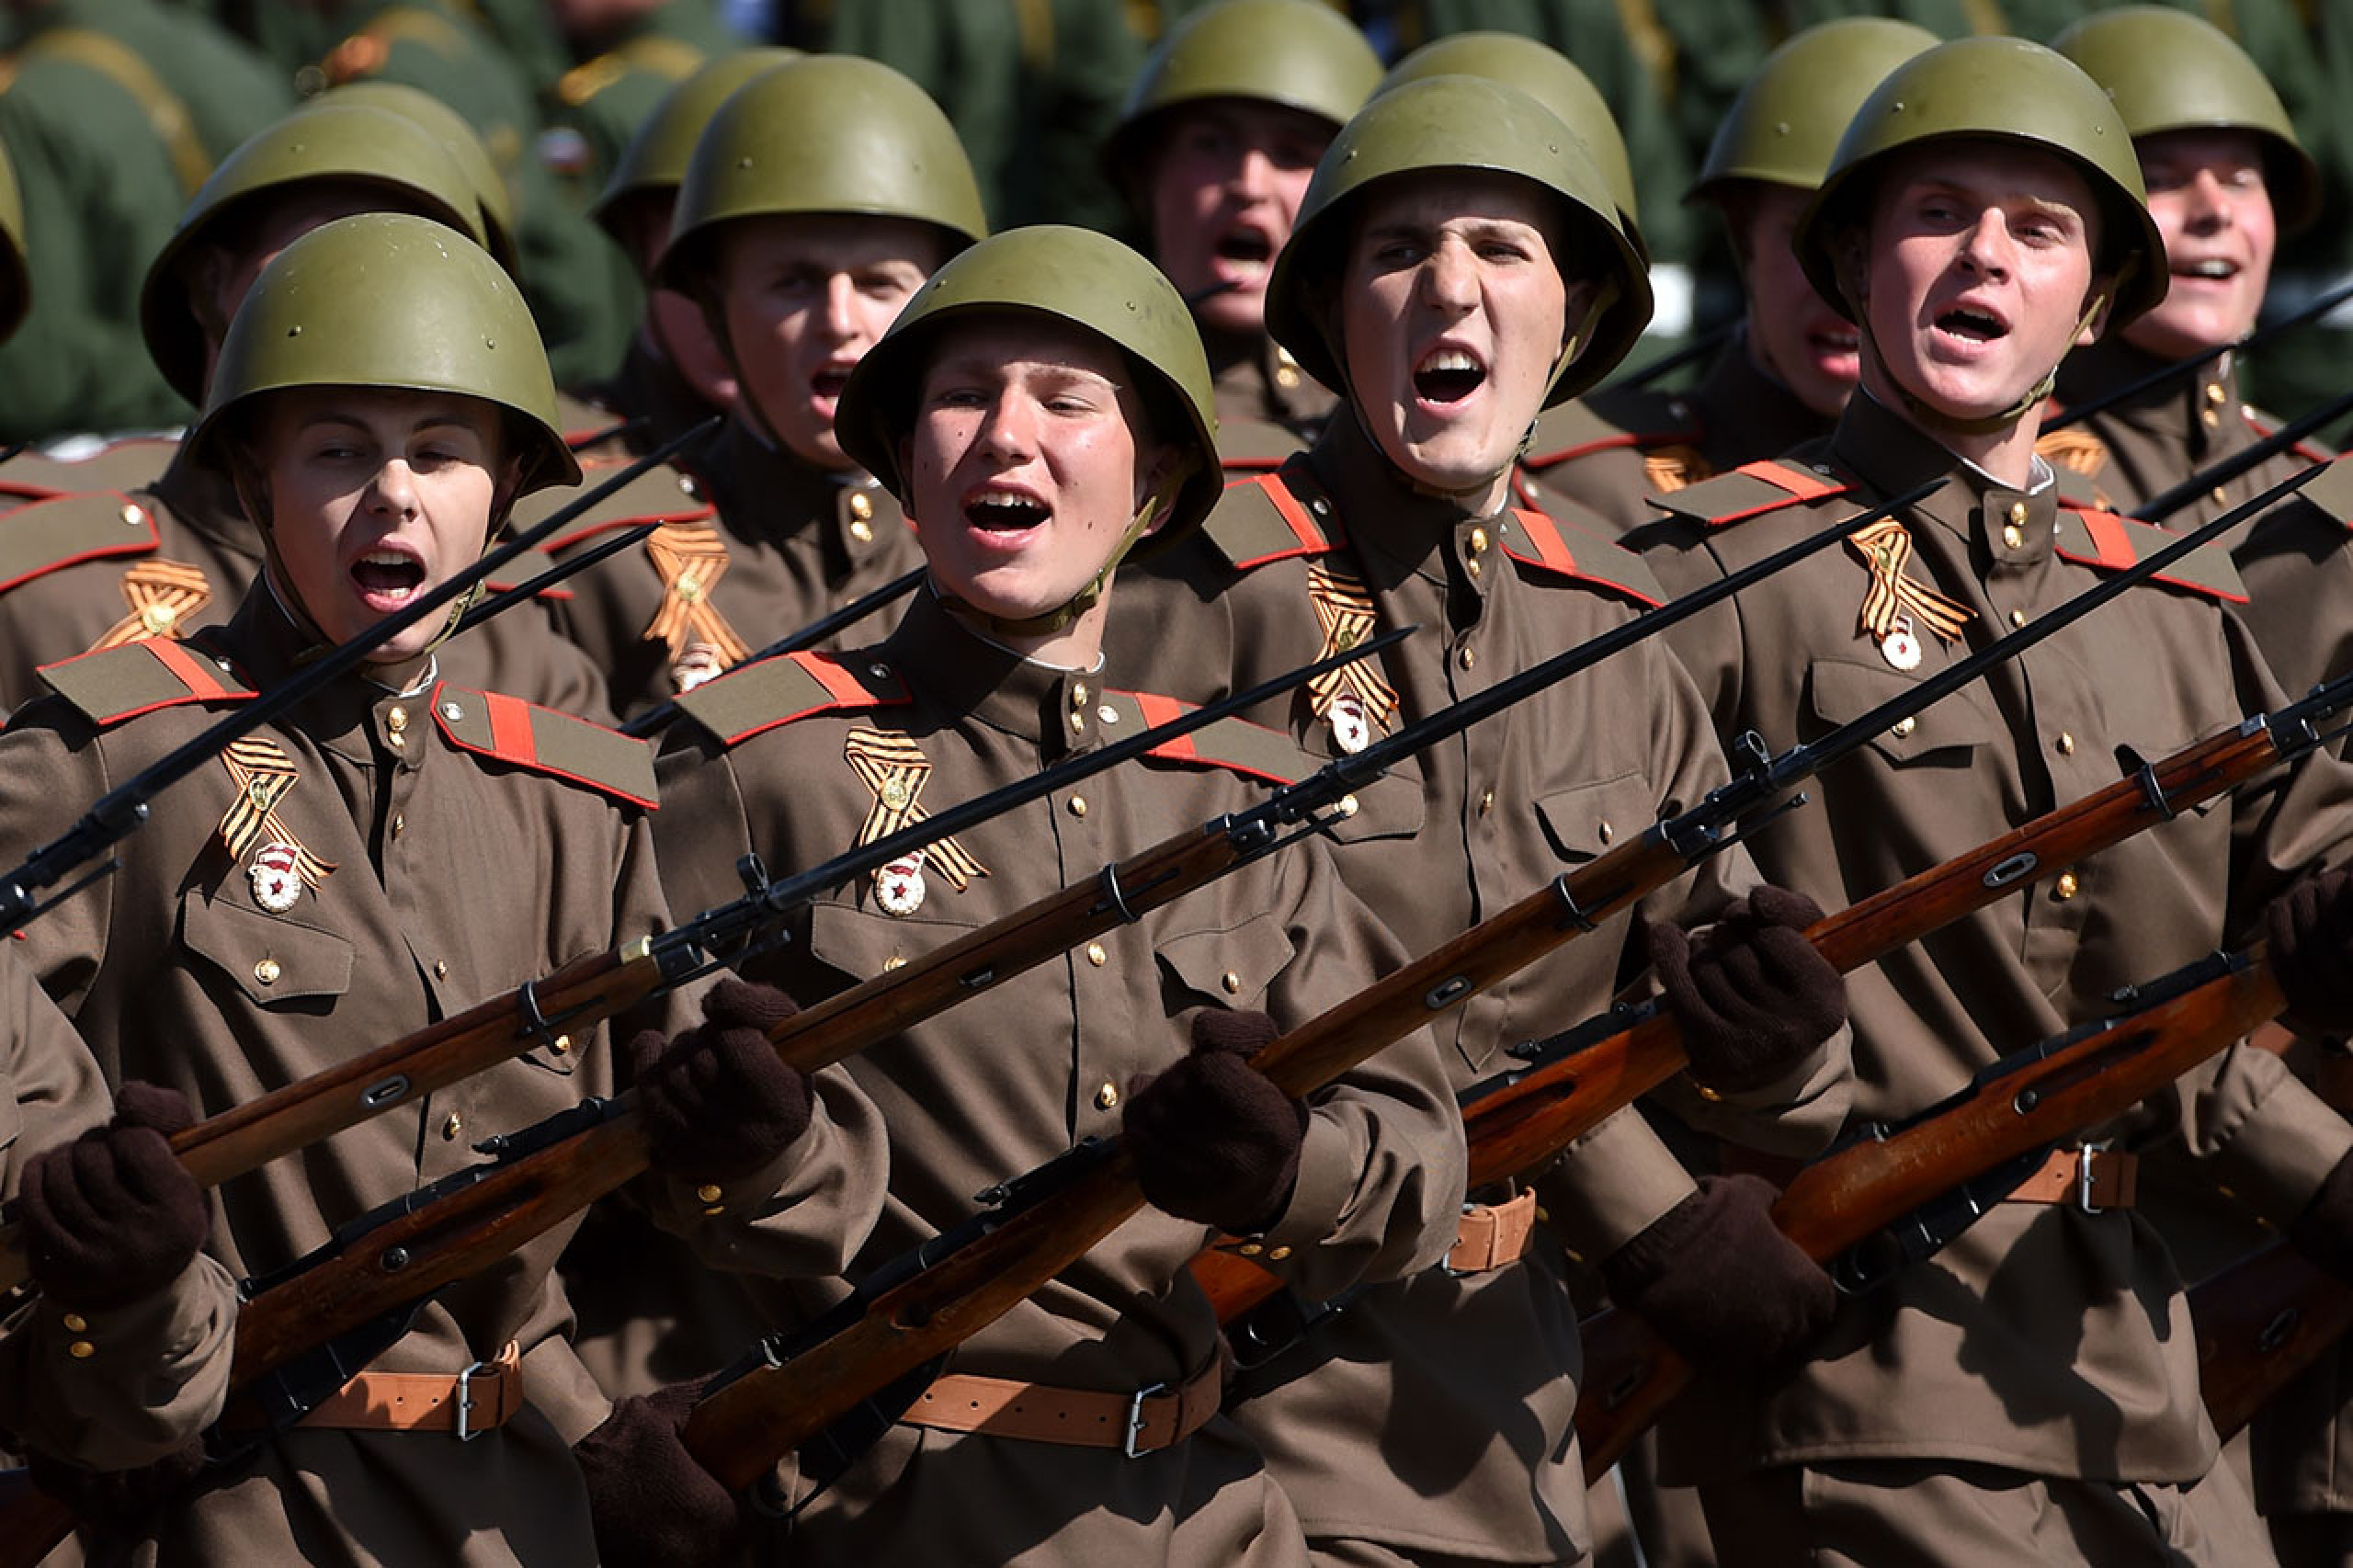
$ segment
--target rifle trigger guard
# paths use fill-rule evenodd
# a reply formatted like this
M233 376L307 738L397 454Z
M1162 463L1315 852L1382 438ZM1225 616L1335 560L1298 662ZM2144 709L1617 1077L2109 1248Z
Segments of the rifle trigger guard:
M2177 817L2157 778L2153 765L2144 759L2131 745L2119 745L2118 759L2126 772L2139 787L2144 799L2159 821L2172 821Z
M1591 933L1597 930L1597 926L1582 908L1571 892L1567 873L1563 873L1553 878L1552 890L1563 907L1565 917L1565 924L1573 926L1583 932Z
M557 1036L546 1017L537 996L537 978L521 983L517 992L517 1006L522 1016L522 1028L518 1032L540 1042L552 1051L556 1049ZM462 1409L460 1421L462 1426Z

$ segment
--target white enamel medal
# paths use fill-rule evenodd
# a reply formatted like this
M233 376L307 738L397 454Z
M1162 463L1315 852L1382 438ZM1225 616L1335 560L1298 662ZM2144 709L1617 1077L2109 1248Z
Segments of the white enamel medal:
M262 908L272 913L285 913L294 907L303 888L297 846L274 840L258 850L247 872L256 902Z

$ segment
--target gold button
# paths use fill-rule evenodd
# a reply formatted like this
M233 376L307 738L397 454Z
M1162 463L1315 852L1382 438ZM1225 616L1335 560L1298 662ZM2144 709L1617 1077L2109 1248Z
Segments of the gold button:
M1469 547L1473 554L1483 554L1489 547L1489 537L1483 527L1475 526L1470 530L1469 540Z
M2014 501L2008 508L2008 517L2011 526L2021 526L2029 517L2029 508L2027 504L2022 501Z
M862 544L871 542L873 536L871 525L861 519L852 521L848 527L848 531L855 540Z
M1480 560L1474 557L1466 562L1466 570L1469 575L1474 579L1481 577L1483 574L1483 565Z
M1091 965L1098 968L1104 966L1108 960L1105 949L1099 942L1090 942L1085 949L1087 960Z
M1287 1245L1278 1245L1268 1249L1266 1255L1270 1261L1279 1261L1290 1256L1291 1249Z
M2009 620L2013 628L2022 628L2027 624L2028 617L2022 608L2010 612Z
M255 965L252 972L258 983L264 985L273 984L281 973L281 967L274 958L265 957Z
M2205 389L2205 395L2209 403L2219 406L2227 402L2228 393L2220 383L2209 383Z
M2071 900L2076 893L2080 884L2076 874L2071 870L2062 873L2056 880L2053 890L2055 897L2061 901Z
M1606 846L1614 840L1614 826L1608 819L1602 819L1597 823L1597 832L1599 842Z
M391 823L391 830L393 835L397 836L404 833L405 825L404 813L396 812Z
M691 476L683 473L677 476L676 483L679 491L690 496L696 496L699 493L697 483Z
M1338 813L1344 817L1353 817L1360 810L1358 801L1352 792L1342 797L1337 805Z
M1892 727L1892 734L1898 739L1907 738L1916 731L1917 720L1913 716L1906 716Z
M67 1350L70 1357L78 1359L87 1359L95 1354L95 1346L88 1340L77 1339L69 1344Z
M861 521L869 519L873 516L874 508L870 497L862 492L854 492L848 498L848 508L853 517Z
M1478 812L1483 817L1492 812L1495 799L1495 790L1490 788L1483 790L1478 803Z
M1074 709L1067 716L1067 722L1074 733L1083 733L1086 720L1085 711Z
M2210 427L2217 426L2220 422L2220 416L2216 410L2211 407L2201 411L2201 418L2204 424Z
M2056 739L2055 747L2062 756L2072 756L2075 749L2075 742L2071 733L2062 732Z
M1230 994L1238 994L1242 987L1242 982L1237 972L1229 970L1221 975L1221 985Z
M1243 1256L1256 1256L1261 1255L1265 1250L1263 1244L1253 1242L1247 1242L1241 1244L1236 1250Z
M88 1324L86 1319L78 1313L68 1312L62 1315L63 1325L69 1333L79 1334L88 1331Z
M904 966L907 960L901 955L895 953L885 959L882 968L886 971L893 971Z
M437 980L447 980L449 973L449 967L446 960L437 960L433 965L433 971Z
M406 744L404 734L397 731L388 734L386 738L389 748L397 753L404 753Z
M1101 1085L1095 1096L1095 1100L1099 1108L1108 1110L1117 1106L1120 1098L1120 1093L1115 1084L1107 1081Z
M1090 690L1083 681L1074 683L1071 688L1070 699L1074 707L1082 706L1089 699Z
M1084 818L1087 812L1087 803L1085 797L1074 794L1068 801L1067 809L1074 817Z
M1467 671L1474 666L1476 660L1475 649L1466 643L1459 652L1458 662L1461 667Z
M569 1053L572 1048L572 1042L568 1034L559 1034L551 1040L550 1048L552 1053L560 1056Z
M2023 545L2024 537L2021 529L2014 525L2007 525L2003 528L2002 539L2006 547L2012 550L2019 549Z
M696 1189L696 1196L699 1201L706 1205L718 1203L723 1196L723 1189L717 1184L706 1183L699 1186Z
M1279 387L1286 391L1297 388L1302 379L1301 372L1286 365L1278 367L1274 373L1274 378Z
M2228 499L2228 494L2226 486L2217 484L2211 493L2211 498L2218 505L2225 504Z
M445 1141L455 1141L463 1131L463 1120L460 1112L451 1111L442 1124L441 1134Z
M395 733L404 732L409 722L409 716L404 707L396 705L387 710L385 721L388 730Z

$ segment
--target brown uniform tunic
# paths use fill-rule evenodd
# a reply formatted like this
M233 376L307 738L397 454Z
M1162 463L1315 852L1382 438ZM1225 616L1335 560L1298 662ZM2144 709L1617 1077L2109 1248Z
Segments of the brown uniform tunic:
M113 1080L138 1076L182 1089L202 1114L244 1102L560 966L667 924L642 810L653 778L643 748L591 725L449 684L405 697L349 677L262 733L298 775L256 838L300 845L335 869L278 913L221 831L243 788L225 765L200 772L157 799L153 818L122 846L123 869L29 926L22 949ZM176 1562L501 1564L593 1561L585 1495L568 1448L601 1420L607 1406L563 1340L570 1312L551 1267L571 1227L564 1224L438 1298L375 1369L449 1375L514 1342L521 1349L527 1409L462 1447L446 1435L296 1428L267 1440L251 1465L223 1471L169 1517L158 1552ZM227 626L189 643L143 642L52 669L62 698L32 705L0 739L0 856L15 857L53 836L85 803L199 730L221 703L290 674L300 642L267 595L256 590ZM601 1037L563 1053L547 1045L217 1188L210 1252L239 1277L280 1267L325 1242L336 1225L471 1162L477 1139L519 1129L614 1086L611 1051ZM838 1075L825 1074L824 1108L794 1157L728 1188L723 1219L706 1219L692 1194L650 1181L654 1199L730 1265L835 1270L870 1221L882 1164L870 1108ZM683 992L633 1022L674 1027L693 1012Z
M126 1469L152 1462L180 1448L218 1415L227 1387L230 1336L236 1311L233 1283L218 1262L200 1254L168 1288L121 1307L74 1312L62 1303L35 1300L11 1317L0 1340L0 1427L28 1445L92 1469ZM0 1194L13 1199L28 1160L107 1120L113 1108L96 1062L15 952L0 957Z
M2080 424L2047 433L2037 445L2047 459L2089 479L2098 506L2122 513L2136 513L2143 502L2268 437L2281 423L2241 400L2234 355L2228 351L2195 372L2093 415ZM2165 363L2119 339L2071 353L2063 362L2048 419L2140 379ZM2212 487L2159 522L2176 531L2193 529L2331 454L2309 440L2270 457L2236 479Z
M1310 661L1337 639L1318 631L1334 601L1321 575L1337 569L1370 606L1357 630L1418 625L1416 636L1381 657L1396 725L1437 711L1625 619L1659 595L1643 562L1565 520L1527 511L1478 518L1396 487L1357 425L1343 413L1314 449L1271 477L1233 484L1199 540L1120 586L1127 619L1114 616L1113 652L1154 658L1154 679L1201 693L1246 685ZM1558 1244L1543 1241L1518 1265L1462 1278L1438 1272L1371 1293L1267 1372L1269 1386L1237 1413L1268 1454L1313 1539L1348 1538L1514 1562L1574 1559L1587 1550L1584 1487L1571 1420L1581 1361ZM1334 828L1342 876L1414 951L1427 951L1668 812L1694 804L1726 774L1696 695L1661 643L1654 640L1490 719L1365 792L1358 813ZM1442 1059L1458 1091L1508 1068L1506 1047L1565 1028L1605 1007L1630 968L1629 923L1614 922L1453 1010L1440 1025ZM1587 1135L1544 1192L1552 1222L1587 1257L1603 1257L1693 1190L1691 1178L1631 1110ZM1829 1049L1787 1083L1712 1108L1721 1120L1753 1108L1795 1108L1779 1139L1793 1153L1824 1142L1843 1117L1843 1048ZM1737 850L1716 858L1643 903L1643 916L1710 915L1754 879ZM1317 750L1331 747L1341 729L1305 693L1267 719Z
M175 444L143 441L123 446L154 449L155 463L135 487L85 491L28 503L0 517L0 707L12 710L44 693L38 666L149 635L175 637L225 620L262 570L261 542L225 481L182 460ZM513 694L564 713L604 714L604 687L597 667L554 631L546 601L517 606L440 649L441 667L454 681ZM527 555L494 586L532 574L547 562ZM105 460L110 469L130 460L126 451Z
M1336 396L1308 374L1289 353L1262 334L1248 337L1206 335L1213 373L1212 388L1221 460L1230 476L1271 470L1314 436L1336 409Z
M730 419L709 448L692 460L701 501L673 513L678 498L664 497L656 509L612 507L556 543L560 559L643 517L661 516L670 524L644 545L574 578L562 618L565 629L606 674L615 714L627 718L653 707L923 563L917 542L888 493L864 475L824 472L771 449L739 419ZM828 644L839 648L871 641L890 621L870 617Z
M1539 416L1522 466L1543 489L1578 503L1626 531L1657 517L1651 496L1674 491L1754 460L1768 458L1827 433L1828 424L1753 360L1743 335L1737 335L1713 359L1703 380L1689 391L1670 392L1642 387L1601 391L1560 404Z
M846 1064L892 1129L890 1201L858 1268L870 1267L969 1218L974 1192L1120 1126L1123 1094L1185 1051L1188 1017L1201 1007L1258 1008L1292 1026L1347 998L1404 955L1332 874L1324 846L1311 839L981 995ZM896 778L922 787L916 806L944 808L1145 725L1165 701L1116 689L1120 665L1074 674L1024 661L968 633L925 593L883 645L832 662L806 656L754 666L695 692L662 763L667 812L680 831L659 835L665 883L680 906L700 905L733 883L734 857L752 846L778 866L804 866L852 845L881 797L853 771L845 748L887 744L921 750ZM804 1517L793 1550L816 1561L910 1562L938 1556L950 1533L958 1558L977 1562L1290 1562L1302 1558L1297 1523L1242 1432L1222 1416L1178 1446L1131 1461L1115 1450L897 1427ZM1304 759L1280 737L1233 721L1199 733L1170 758L1143 761L997 818L961 836L969 862L936 845L921 869L921 902L901 917L890 873L828 893L794 920L793 943L761 971L801 996L837 991L1254 798L1244 778L1295 773ZM1424 1267L1450 1242L1462 1187L1461 1128L1427 1035L1417 1031L1314 1097L1293 1200L1265 1235L1267 1256L1308 1290L1324 1292ZM1183 1265L1211 1236L1201 1226L1149 1210L950 1356L947 1369L1108 1392L1179 1384L1215 1362L1216 1323ZM798 1312L821 1310L835 1288L795 1289Z
M2003 1204L1938 1255L1870 1299L1847 1302L1814 1363L1772 1389L1701 1388L1665 1429L1671 1470L1712 1483L1766 1466L1900 1460L2113 1483L2192 1483L2215 1460L2179 1281L2157 1235L2134 1211ZM2226 603L2242 596L2227 558L2215 550L2122 597L1816 777L1816 801L1754 841L1764 873L1835 909L2114 780L2120 744L2154 758L2279 700L2276 680ZM1956 1090L1995 1056L2107 1010L2109 994L2246 937L2265 903L2305 867L2341 855L2352 797L2342 764L2313 757L2277 790L2188 812L1850 976L1858 1116L1892 1120ZM1995 484L1867 396L1856 397L1828 443L1663 498L1674 517L1637 535L1666 583L1696 586L1927 477L1946 476L1929 501L1902 516L1913 550L1906 575L1968 608L1960 642L1974 646L2063 603L2164 537L2056 507L2054 483L2028 494ZM1815 555L1672 633L1723 733L1753 727L1778 745L1811 737L1931 676L1963 651L1918 626L1915 669L1859 633L1858 609L1872 579L1856 550ZM2281 1221L2297 1213L2353 1134L2271 1055L2242 1045L2096 1135L2135 1148L2182 1136L2256 1210Z

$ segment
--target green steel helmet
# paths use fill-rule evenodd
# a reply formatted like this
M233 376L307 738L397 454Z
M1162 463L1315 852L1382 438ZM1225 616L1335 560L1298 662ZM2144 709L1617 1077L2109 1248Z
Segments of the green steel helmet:
M773 67L731 95L706 126L688 161L677 194L669 244L656 267L658 284L694 296L710 273L718 231L735 220L765 216L827 213L910 219L939 229L951 255L987 234L983 201L967 153L944 113L918 84L885 64L849 55L806 56Z
M1103 165L1116 181L1131 182L1144 174L1158 131L1154 123L1165 111L1209 99L1240 99L1269 104L1320 118L1336 130L1354 115L1374 91L1381 76L1381 61L1362 34L1340 11L1320 0L1219 0L1179 20L1154 48L1131 88L1104 149Z
M1608 105L1588 76L1565 55L1536 40L1505 32L1473 31L1453 34L1423 46L1400 61L1381 82L1376 94L1429 76L1453 74L1477 76L1516 88L1545 106L1582 141L1615 200L1623 231L1645 261L1649 252L1640 232L1634 179L1625 142Z
M387 208L428 215L479 244L484 240L472 187L436 138L415 122L380 108L340 102L301 108L249 139L224 159L195 198L146 273L140 303L142 331L153 359L175 392L201 405L208 339L191 298L189 266L207 242L223 234L227 218L301 186L351 185L381 191Z
M1313 376L1336 390L1347 387L1338 344L1327 340L1347 251L1369 189L1414 175L1489 171L1509 175L1540 187L1556 199L1566 254L1556 259L1565 278L1595 276L1604 284L1590 318L1572 327L1574 351L1557 367L1545 403L1558 403L1587 389L1620 361L1643 333L1653 309L1646 267L1621 227L1616 203L1580 140L1540 103L1518 89L1483 78L1457 75L1427 78L1381 94L1345 126L1315 170L1286 246L1277 258L1265 297L1267 330Z
M433 135L460 167L473 190L488 250L515 276L520 277L520 254L513 198L485 142L464 116L450 105L423 90L405 84L365 78L329 88L312 100L314 104L356 103L383 109L411 120Z
M488 253L443 224L406 214L369 213L334 221L295 240L263 269L229 327L204 407L187 437L192 459L220 465L217 446L231 412L265 392L307 387L367 387L450 393L481 399L506 410L512 437L524 446L519 494L545 486L578 483L582 471L563 439L551 373L536 324L513 279Z
M2149 263L2164 255L2163 240L2146 207L2144 189L2129 132L2103 89L2073 62L2041 45L2012 38L1975 37L1939 45L1896 67L1866 99L1843 136L1821 187L1800 219L1792 243L1809 278L1826 301L1852 315L1838 282L1831 241L1834 232L1857 219L1858 203L1869 200L1870 176L1893 155L1940 142L1996 142L2055 154L2086 178L2101 208L2100 244L2094 270L2113 279L2116 294L2106 329L2112 333L2161 301L2169 282L2164 267Z
M774 67L801 57L799 50L754 47L712 58L668 91L644 119L620 155L603 190L589 210L590 216L619 240L612 211L628 199L643 194L674 195L682 181L698 138L726 99L753 78Z
M2160 6L2132 6L2095 15L2068 28L2052 44L2105 88L2133 138L2195 128L2241 130L2257 134L2265 149L2267 185L2283 231L2309 225L2320 209L2320 186L2316 165L2301 145L2278 94L2251 59L2230 37L2200 17Z
M29 309L31 289L26 248L22 197L15 171L4 150L0 150L0 340L5 340L22 323Z
M1222 490L1211 373L1199 331L1178 291L1153 264L1124 244L1095 231L1057 224L1015 229L985 240L942 267L910 300L888 331L854 369L838 402L835 434L844 451L905 501L908 488L899 465L899 445L912 433L926 362L943 328L967 318L1012 312L1070 324L1111 346L1128 363L1160 438L1186 448L1192 463L1165 524L1133 553L1160 550L1205 519Z
M1842 135L1869 94L1896 67L1939 44L1937 35L1914 24L1880 17L1860 17L1834 20L1800 31L1772 51L1745 83L1719 127L1686 199L1720 200L1734 182L1757 181L1813 191L1822 184Z

